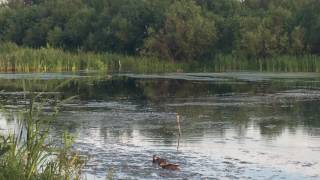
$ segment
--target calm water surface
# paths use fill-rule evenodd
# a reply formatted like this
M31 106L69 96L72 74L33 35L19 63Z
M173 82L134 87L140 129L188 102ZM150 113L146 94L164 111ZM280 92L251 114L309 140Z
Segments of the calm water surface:
M112 173L115 179L295 179L320 179L320 74L300 73L293 74L285 73L280 74L264 73L208 73L186 74L145 75L133 74L99 75L84 73L72 74L68 73L58 74L0 74L0 102L10 111L0 112L0 132L4 132L15 128L19 117L17 113L24 103L23 83L37 91L46 91L48 96L52 98L64 98L77 95L77 99L65 104L53 126L51 133L53 137L59 137L65 129L77 135L75 148L90 158L85 170L88 179L104 179L108 173ZM182 170L178 172L172 172L154 167L151 162L152 154L158 154L181 166ZM176 117L178 113L181 117L181 126L182 134L178 152L177 149L177 140Z

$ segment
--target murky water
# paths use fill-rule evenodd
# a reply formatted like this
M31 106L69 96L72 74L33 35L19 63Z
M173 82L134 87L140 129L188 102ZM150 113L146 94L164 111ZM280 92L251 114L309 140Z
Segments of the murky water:
M212 73L149 75L127 74L109 76L80 73L76 74L0 74L0 101L12 112L10 116L4 112L0 113L0 132L14 127L19 117L15 113L24 105L22 100L23 94L22 79L27 79L27 86L33 87L37 91L46 91L49 96L69 97L77 94L79 99L65 104L52 129L52 135L59 137L64 129L74 133L78 136L74 148L91 157L85 170L88 179L104 179L108 173L112 173L115 179L295 179L320 179L320 74L300 73L291 74L285 73L280 74L264 73ZM152 154L158 154L171 162L181 164L181 172L173 172L155 167L151 164ZM177 152L177 139L176 116L177 112L181 117L181 128L182 134Z

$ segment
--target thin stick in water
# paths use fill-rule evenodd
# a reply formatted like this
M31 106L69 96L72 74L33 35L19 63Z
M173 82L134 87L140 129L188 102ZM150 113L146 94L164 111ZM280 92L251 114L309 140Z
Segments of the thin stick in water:
M177 126L178 134L178 138L177 151L179 150L180 141L181 133L180 121L180 117L178 113L176 117Z

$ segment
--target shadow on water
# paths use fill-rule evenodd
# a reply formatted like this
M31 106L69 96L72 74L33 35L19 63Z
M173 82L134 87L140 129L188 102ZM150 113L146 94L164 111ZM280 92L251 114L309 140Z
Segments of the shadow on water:
M320 158L319 154L320 148L320 74L307 74L235 73L181 74L148 75L126 74L113 76L89 74L69 74L36 74L27 76L29 83L39 92L45 91L44 96L56 99L77 95L78 99L64 106L62 111L51 131L52 137L59 137L65 129L78 135L77 143L74 147L91 157L86 169L88 179L103 179L112 168L116 179L156 179L160 178L215 179L225 178L230 179L268 179L319 179ZM0 76L0 101L12 112L8 114L0 114L0 130L14 127L17 112L22 106L22 80L25 76L5 74ZM182 166L182 172L171 172L151 166L151 158L153 154L159 154ZM178 153L176 147L177 140L176 117L177 112L181 117L181 128L182 134ZM65 79L69 80L55 92L50 92Z

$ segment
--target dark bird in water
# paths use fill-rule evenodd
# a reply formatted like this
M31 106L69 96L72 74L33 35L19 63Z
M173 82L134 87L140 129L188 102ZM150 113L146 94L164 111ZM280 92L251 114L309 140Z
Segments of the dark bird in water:
M179 171L180 169L179 165L170 163L169 164L167 160L159 157L160 156L154 155L153 158L153 162L154 164L158 164L161 168L170 170L174 170Z
M167 160L159 157L160 156L154 155L153 156L153 163L160 165L160 163L167 163Z
M179 165L170 163L161 163L159 164L161 168L162 167L164 169L172 170L179 171L180 169Z

